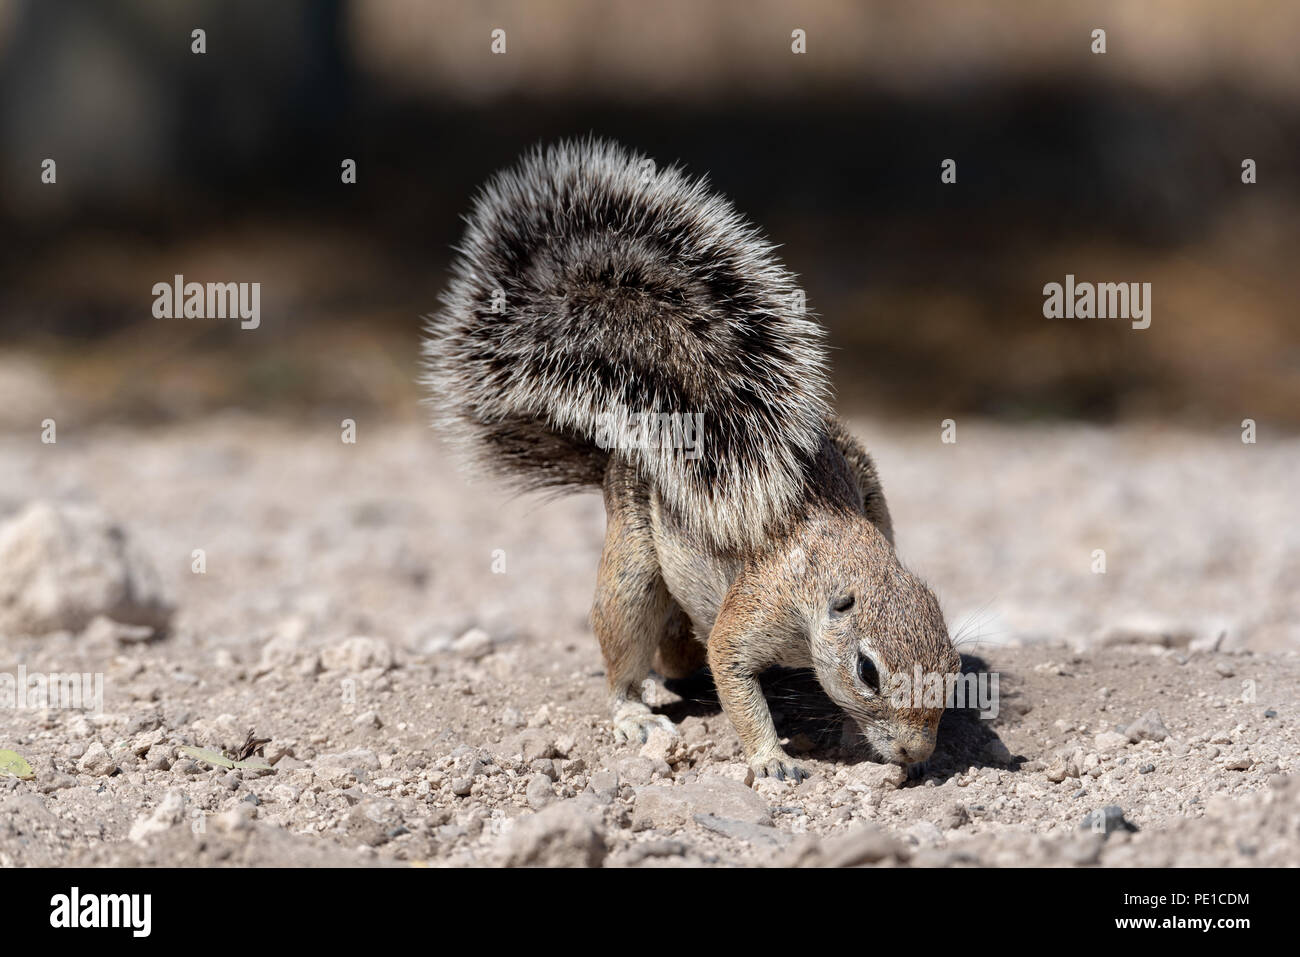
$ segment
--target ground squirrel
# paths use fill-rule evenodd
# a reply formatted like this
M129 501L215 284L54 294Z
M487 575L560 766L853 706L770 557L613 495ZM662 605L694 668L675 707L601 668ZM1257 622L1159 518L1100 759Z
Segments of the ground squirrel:
M643 703L641 689L652 668L676 678L708 664L722 704L756 773L797 780L806 775L784 752L757 677L771 665L812 668L830 698L850 714L879 758L913 767L930 757L943 708L910 708L887 692L893 678L958 672L961 665L935 597L896 557L888 508L872 460L830 411L824 331L803 307L803 295L764 237L706 183L607 142L591 139L535 150L488 182L476 197L441 310L427 319L423 372L436 422L481 464L529 489L603 488L608 524L591 619L605 661L616 739L645 739L649 728L673 726Z

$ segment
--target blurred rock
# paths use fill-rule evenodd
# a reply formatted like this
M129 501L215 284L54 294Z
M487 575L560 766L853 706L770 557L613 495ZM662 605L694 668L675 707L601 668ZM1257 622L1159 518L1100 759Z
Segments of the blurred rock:
M387 669L393 666L393 655L391 647L382 639L360 636L354 636L324 649L320 656L320 663L326 671L343 671L354 673L373 668Z
M697 815L707 815L757 825L771 825L771 813L765 801L754 791L740 782L728 778L708 776L694 782L674 787L664 786L644 786L637 789L632 827L636 830L679 826L695 819Z
M568 800L553 805L531 816L519 818L512 829L500 839L496 847L497 854L505 866L586 867L600 867L606 855L606 843L598 812L580 800Z
M79 632L100 614L117 623L165 629L173 611L157 572L145 554L97 507L36 501L0 526L0 632L11 634L43 634L62 630Z

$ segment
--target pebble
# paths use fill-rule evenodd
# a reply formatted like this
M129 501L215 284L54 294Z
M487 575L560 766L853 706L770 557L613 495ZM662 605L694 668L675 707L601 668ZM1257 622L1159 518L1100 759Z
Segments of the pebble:
M141 816L131 827L127 838L135 843L144 843L153 835L166 831L183 820L185 800L181 791L173 789L166 792L162 800L151 814Z
M1148 711L1140 718L1128 726L1125 730L1129 740L1134 743L1145 740L1162 741L1168 737L1168 731L1159 712L1153 709Z
M475 627L468 630L452 642L450 650L459 657L471 661L476 661L488 655L493 651L494 645L492 638L487 632L480 628Z
M502 754L518 759L527 764L542 758L553 758L558 756L553 739L547 732L534 728L529 728L502 742L500 749Z
M551 804L555 801L554 789L550 778L544 774L538 773L530 778L526 788L526 800L529 806L535 810L539 810Z
M945 805L940 823L941 827L947 829L958 829L971 821L969 813L964 805L955 802Z
M635 787L650 784L656 777L667 778L671 777L671 769L664 761L658 761L642 755L630 755L617 759L614 763L614 768L621 780Z
M1139 829L1125 818L1122 808L1117 805L1109 805L1102 808L1088 813L1079 824L1079 829L1104 834L1108 834L1121 830L1134 832Z
M612 803L617 797L620 785L619 776L616 771L609 769L602 769L592 774L588 784L588 788L598 801L604 804Z
M393 653L388 643L381 639L363 636L354 636L324 649L320 655L320 664L326 671L343 671L355 673L374 668L387 669L393 666Z
M558 781L559 775L553 760L548 758L540 758L533 761L529 764L530 769L536 773L544 776L553 782Z
M119 769L113 757L100 742L96 741L90 744L76 765L80 772L92 776L109 776Z

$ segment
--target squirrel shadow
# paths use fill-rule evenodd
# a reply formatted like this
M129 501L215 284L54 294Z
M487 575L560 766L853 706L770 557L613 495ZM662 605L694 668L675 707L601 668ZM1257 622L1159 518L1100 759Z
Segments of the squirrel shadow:
M846 714L827 696L811 669L770 668L759 677L779 735L791 741L790 753L830 762L858 763L879 760L855 731L845 732ZM936 748L921 774L908 784L912 786L931 778L941 782L972 767L980 768L988 766L1016 770L1023 758L1009 755L989 720L982 719L979 708L947 708L941 720ZM720 714L722 710L709 669L703 668L686 678L664 679L664 686L682 699L654 709L676 723L690 716L705 717ZM962 654L962 674L987 673L987 663L976 655Z

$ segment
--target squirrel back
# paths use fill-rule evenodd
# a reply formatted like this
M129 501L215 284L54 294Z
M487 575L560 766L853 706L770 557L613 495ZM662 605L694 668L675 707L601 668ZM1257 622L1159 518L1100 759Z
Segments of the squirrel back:
M723 549L769 544L800 503L830 415L823 329L806 311L794 276L775 257L772 246L722 197L675 167L657 171L649 159L608 142L588 139L535 150L487 182L476 197L440 311L426 321L423 376L437 423L481 465L531 489L600 486L610 454L626 457L688 530ZM672 441L618 442L609 425L640 413L688 417L701 428L691 455Z

